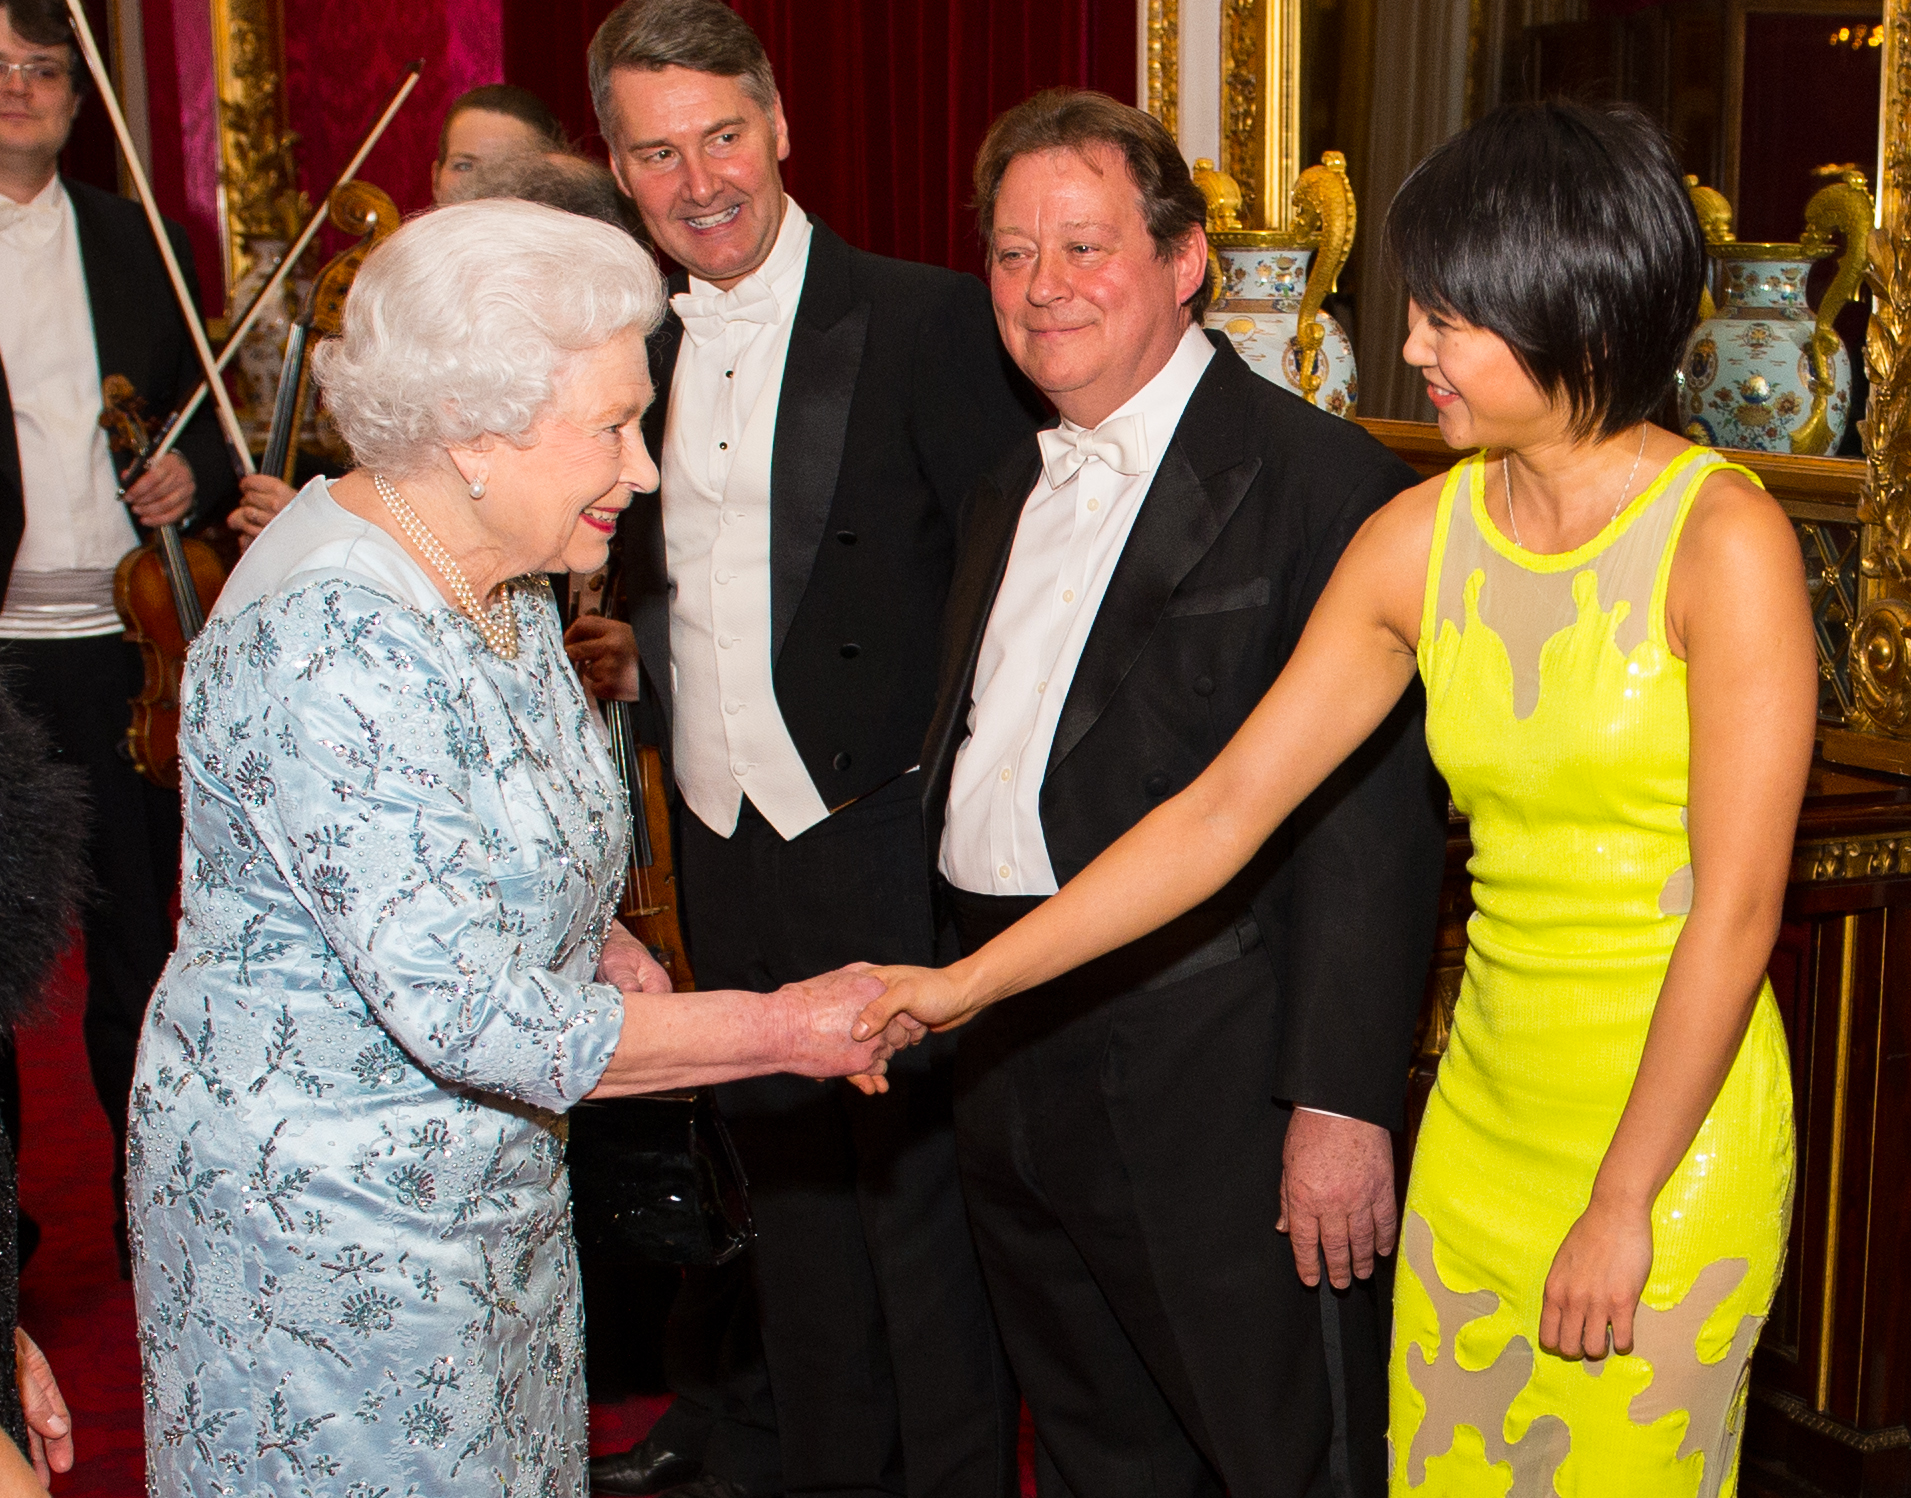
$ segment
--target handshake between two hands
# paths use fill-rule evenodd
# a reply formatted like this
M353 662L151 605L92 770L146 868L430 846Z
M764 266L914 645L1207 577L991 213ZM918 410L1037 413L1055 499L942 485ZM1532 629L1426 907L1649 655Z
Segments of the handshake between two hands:
M857 963L780 988L767 997L782 1020L785 1054L779 1069L814 1078L844 1077L867 1094L887 1091L886 1064L895 1053L921 1041L930 1030L948 1028L968 1018L973 1011L962 1002L953 982L939 970ZM672 991L671 978L644 945L615 923L600 960L599 977L628 993L664 994Z

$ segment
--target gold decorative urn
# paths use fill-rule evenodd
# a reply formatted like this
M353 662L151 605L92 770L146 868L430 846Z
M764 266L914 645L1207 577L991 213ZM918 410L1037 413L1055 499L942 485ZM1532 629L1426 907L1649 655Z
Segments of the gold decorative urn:
M1208 201L1208 239L1216 294L1204 321L1206 327L1224 332L1256 373L1338 416L1353 417L1358 401L1358 375L1352 345L1342 327L1321 309L1349 256L1356 226L1355 200L1342 153L1330 152L1300 175L1293 192L1294 227L1284 230L1243 228L1238 220L1241 194L1235 181L1204 158L1195 162L1193 177Z
M1689 341L1679 376L1680 417L1687 437L1710 446L1817 455L1836 453L1849 420L1852 382L1849 356L1832 323L1862 283L1874 208L1862 173L1849 169L1809 200L1804 235L1794 244L1748 244L1732 236L1730 207L1718 193L1686 178L1711 253L1720 266L1720 302L1702 304L1703 319ZM1814 263L1839 253L1839 266L1815 313L1807 301L1806 282ZM1832 236L1843 238L1842 253Z

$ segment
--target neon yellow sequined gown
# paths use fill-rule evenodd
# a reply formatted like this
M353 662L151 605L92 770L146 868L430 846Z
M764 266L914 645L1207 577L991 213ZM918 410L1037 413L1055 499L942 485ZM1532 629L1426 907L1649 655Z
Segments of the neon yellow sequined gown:
M1430 749L1472 831L1475 913L1453 1028L1416 1149L1403 1224L1390 1375L1391 1493L1461 1498L1716 1495L1734 1493L1748 1359L1779 1279L1793 1171L1792 1109L1785 1035L1767 983L1721 1095L1653 1209L1655 1260L1639 1313L1634 1354L1575 1363L1537 1349L1544 1284L1557 1248L1584 1207L1637 1071L1654 1005L1691 898L1686 669L1665 642L1664 605L1670 562L1699 481L1723 460L1696 447L1676 460L1596 538L1568 555L1529 554L1499 533L1485 511L1483 458L1466 460L1449 477L1437 513L1418 651Z

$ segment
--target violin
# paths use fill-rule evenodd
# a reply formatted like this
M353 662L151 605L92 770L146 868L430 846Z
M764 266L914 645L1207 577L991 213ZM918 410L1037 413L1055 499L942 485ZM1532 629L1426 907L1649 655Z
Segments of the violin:
M635 727L634 703L602 699L599 703L604 717L610 757L630 803L632 824L627 875L619 912L622 921L667 972L676 992L694 991L695 983L682 931L668 807L663 785L661 755L656 747L641 742ZM589 575L581 588L573 587L574 612L603 614L620 592L614 562Z
M207 548L203 557L170 525L159 527L153 543L132 553L116 570L115 600L129 637L139 644L147 672L128 733L129 755L142 775L167 790L180 786L177 740L179 688L186 654L222 584L223 570ZM102 423L122 451L131 451L132 463L120 472L122 490L169 450L195 408L210 395L237 471L248 475L257 471L221 374L247 326L264 306L271 281L255 299L222 355L216 359L171 241L81 0L66 0L73 39L92 78L120 147L122 164L145 213L204 380L192 398L168 418L156 436L147 429L137 394L125 379L103 381ZM347 182L417 82L423 63L417 63L343 175ZM281 281L319 225L317 214L273 276Z
M270 430L259 470L291 483L297 460L296 440L309 394L308 354L312 338L336 337L342 330L344 307L353 281L369 250L397 229L401 217L391 197L372 184L353 178L336 186L329 197L327 211L334 226L356 237L356 242L329 261L314 282L302 313L289 331Z
M125 737L130 758L137 772L156 785L177 791L181 783L177 744L180 687L186 652L223 586L226 571L212 547L203 541L182 536L175 522L157 526L154 538L121 558L114 575L114 600L129 639L139 647L145 669L142 691L131 700L132 718ZM101 422L114 453L136 466L152 440L142 400L126 377L115 374L103 380Z

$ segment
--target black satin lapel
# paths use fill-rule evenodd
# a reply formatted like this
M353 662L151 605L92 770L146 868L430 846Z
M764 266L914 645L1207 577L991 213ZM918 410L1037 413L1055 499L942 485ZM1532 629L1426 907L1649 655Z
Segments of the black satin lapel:
M648 366L653 388L653 399L640 424L650 456L661 472L663 457L663 444L675 367L683 334L682 324L675 311L666 307L662 321L649 337L646 344Z
M669 582L659 494L637 494L621 522L625 589L642 672L647 678L667 724L672 720L674 703L670 671Z
M139 387L143 379L150 383L151 375L139 353L142 344L147 342L153 313L128 294L126 278L114 272L127 259L127 247L112 243L113 236L83 192L68 191L73 206L84 275L87 288L100 379L117 372ZM166 411L152 409L152 391L140 387L137 392L149 401L149 416L162 420ZM156 260L159 254L155 246L152 255Z
M1022 509L1039 473L1039 452L1031 442L1026 462L1003 466L1003 480L986 480L975 496L968 527L961 542L945 608L937 703L924 745L925 793L945 792L956 752L965 733L975 671L989 619L1009 561ZM931 813L939 827L943 808L937 804Z
M668 726L672 721L674 704L669 669L669 585L660 493L636 494L620 524L625 594L630 603L630 621L637 641L640 663ZM667 307L662 321L647 341L647 355L654 396L640 423L649 454L661 474L670 393L683 331L678 315ZM666 286L671 293L684 290L688 279L679 271Z
M868 327L871 306L865 301L852 307L826 329L813 326L799 313L791 334L777 414L771 472L773 661L779 653L812 572L835 494L853 398Z
M1097 721L1141 653L1166 608L1172 592L1214 544L1260 470L1260 458L1251 456L1204 479L1198 477L1181 442L1176 441L1165 455L1122 552L1080 660L1057 727L1046 772L1049 777Z

